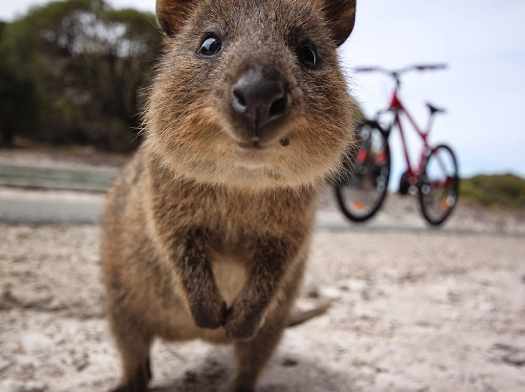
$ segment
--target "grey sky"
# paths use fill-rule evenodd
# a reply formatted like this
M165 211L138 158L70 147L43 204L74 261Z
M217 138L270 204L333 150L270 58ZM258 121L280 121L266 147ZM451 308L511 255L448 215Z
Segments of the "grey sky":
M351 37L342 47L341 58L349 76L349 85L369 116L388 102L391 85L386 77L354 75L351 68L362 65L380 65L393 68L415 63L446 62L450 70L410 75L404 79L401 98L420 124L426 124L427 112L424 106L425 100L448 109L448 114L436 118L430 142L446 142L453 146L459 157L461 174L467 176L477 173L513 172L525 177L525 121L525 0L395 0L358 0L356 27ZM0 0L0 19L12 20L17 15L25 13L30 5L46 3L46 0ZM154 12L155 0L109 0L116 8L131 7ZM398 135L392 135L395 174L393 178L397 182L398 173L404 169ZM410 144L418 147L417 138L411 137Z

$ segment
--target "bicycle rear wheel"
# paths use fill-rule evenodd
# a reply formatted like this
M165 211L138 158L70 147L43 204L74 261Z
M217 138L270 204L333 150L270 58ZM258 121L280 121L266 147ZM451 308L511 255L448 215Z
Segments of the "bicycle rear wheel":
M357 130L358 149L356 154L348 157L344 164L346 171L342 179L335 187L336 196L339 206L346 217L355 222L362 222L372 217L379 209L386 196L390 174L390 152L388 142L383 132L375 124L364 123Z
M419 196L422 213L425 219L432 225L440 225L449 217L457 203L459 183L457 159L451 148L445 145L439 145L433 149L426 158L420 177L419 184Z

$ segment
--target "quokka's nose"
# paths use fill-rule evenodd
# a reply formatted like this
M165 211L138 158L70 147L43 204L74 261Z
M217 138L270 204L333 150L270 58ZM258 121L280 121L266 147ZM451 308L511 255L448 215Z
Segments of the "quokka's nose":
M280 80L272 80L264 76L260 70L252 69L243 73L232 86L230 90L230 103L236 113L237 112L252 129L254 136L263 136L264 131L263 127L277 119L285 113L287 105L287 96L283 84Z

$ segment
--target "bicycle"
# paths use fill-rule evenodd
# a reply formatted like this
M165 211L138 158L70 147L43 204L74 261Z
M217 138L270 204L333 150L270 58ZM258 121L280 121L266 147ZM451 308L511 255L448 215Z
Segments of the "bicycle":
M391 160L388 139L394 127L399 128L407 169L400 178L399 193L402 195L418 193L422 215L432 225L440 225L450 216L457 202L459 182L457 160L455 154L449 146L442 144L432 147L428 143L428 138L435 115L446 111L427 103L430 113L426 130L421 130L416 124L399 99L398 95L401 84L400 76L408 72L445 69L447 65L414 65L393 71L378 67L357 68L355 72L379 72L387 74L396 81L389 107L378 112L373 120L363 120L357 128L358 148L346 156L343 162L345 174L336 182L335 190L338 203L345 216L355 222L363 222L377 213L386 197L390 175ZM400 116L404 115L420 137L423 143L418 166L412 166L409 158L407 146ZM392 113L394 118L386 127L382 126L381 117L388 112Z

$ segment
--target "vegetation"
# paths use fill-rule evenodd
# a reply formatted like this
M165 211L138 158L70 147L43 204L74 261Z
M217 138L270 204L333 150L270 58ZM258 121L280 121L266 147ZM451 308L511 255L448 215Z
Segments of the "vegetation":
M102 0L68 0L49 3L43 6L33 8L24 16L12 23L0 23L0 126L0 143L10 144L19 137L55 144L89 144L101 149L116 151L128 151L134 149L138 143L136 133L140 126L141 101L136 94L152 74L153 65L161 46L162 35L153 14L144 13L131 9L115 10Z
M460 183L460 199L476 202L486 206L501 206L519 209L525 209L525 180L517 176L509 174L503 175L494 175L490 176L484 175L478 175L469 179L462 179Z
M114 10L103 0L63 0L31 8L27 14L10 23L0 22L0 126L0 146L16 144L22 140L42 142L52 145L90 145L102 150L124 152L135 150L140 142L137 135L141 125L141 113L143 106L143 92L153 72L154 63L161 49L162 33L153 14L140 12L132 9Z

